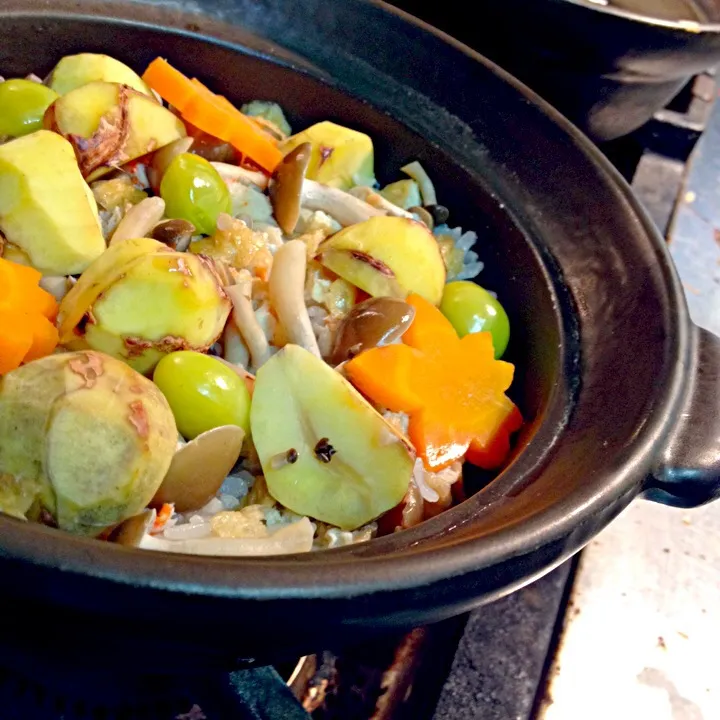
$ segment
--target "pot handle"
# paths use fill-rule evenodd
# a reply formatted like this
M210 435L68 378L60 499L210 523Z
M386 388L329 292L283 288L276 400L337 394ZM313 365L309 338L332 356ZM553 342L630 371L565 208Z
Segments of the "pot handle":
M693 326L696 344L694 372L687 398L660 464L648 480L645 497L656 502L679 507L696 507L720 497L720 338L704 329Z

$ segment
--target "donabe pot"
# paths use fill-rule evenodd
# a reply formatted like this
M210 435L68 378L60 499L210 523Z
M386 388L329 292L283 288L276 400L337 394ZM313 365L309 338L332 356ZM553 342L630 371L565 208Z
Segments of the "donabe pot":
M493 60L527 84L567 116L595 141L607 141L627 134L640 127L675 96L692 76L716 65L720 60L720 7L715 0L692 0L704 21L686 21L697 14L687 12L684 19L652 18L653 1L643 3L647 15L627 11L612 0L606 5L585 0L492 0L478 4L477 20L470 20L468 6L462 0L440 3L427 3L416 0L392 0L394 4L453 35ZM661 7L678 6L679 2L660 2Z
M629 503L642 495L678 506L696 506L720 495L720 342L689 321L681 287L663 242L621 178L585 138L529 90L472 51L380 5L353 0L277 1L270 7L242 2L223 5L224 22L218 22L219 5L207 4L208 15L186 15L167 6L59 0L49 10L44 3L7 5L0 12L0 67L5 76L46 73L64 53L105 50L140 70L158 54L236 102L258 97L281 101L295 127L328 118L366 131L374 138L379 179L387 182L407 160L420 159L436 182L440 199L449 206L454 223L479 232L478 251L486 265L479 282L498 292L510 315L513 332L508 358L518 366L513 391L528 421L508 469L486 485L480 476L469 479L480 490L460 505L410 530L351 547L300 556L259 559L191 557L135 550L71 536L37 525L0 517L0 579L5 617L1 645L17 659L27 650L72 663L137 668L227 667L352 642L384 629L429 623L493 600L543 575L580 549Z

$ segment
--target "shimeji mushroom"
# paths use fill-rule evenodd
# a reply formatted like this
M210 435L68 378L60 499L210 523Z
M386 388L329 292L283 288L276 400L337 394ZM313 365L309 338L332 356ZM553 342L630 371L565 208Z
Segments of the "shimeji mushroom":
M357 186L349 190L350 194L366 202L377 209L385 211L385 214L398 217L404 217L410 219L415 219L415 216L410 212L402 208L388 200L378 193L366 186Z
M163 217L165 213L165 203L163 199L158 197L151 197L143 200L129 209L112 234L109 245L114 245L129 239L148 237L155 226Z
M386 210L375 207L349 193L305 178L312 148L308 142L297 147L286 156L276 169L270 187L270 194L276 219L285 234L292 234L297 224L301 208L325 212L345 227L374 217L387 214Z
M269 358L271 354L268 341L256 317L250 300L246 295L242 286L238 285L225 286L225 291L233 304L232 318L249 351L252 366L256 369L262 366Z
M307 258L307 248L302 240L289 240L275 253L273 268L269 283L270 298L279 320L290 342L301 346L320 359L321 355L304 299L304 293Z
M200 509L216 494L238 459L245 435L243 429L235 425L223 425L207 431L177 449L166 475L151 504L155 507L160 507L166 503L173 503L177 512L185 512Z

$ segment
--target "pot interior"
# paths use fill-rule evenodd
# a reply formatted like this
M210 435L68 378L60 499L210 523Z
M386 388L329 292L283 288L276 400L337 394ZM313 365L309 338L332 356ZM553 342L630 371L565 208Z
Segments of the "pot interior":
M254 98L278 100L297 129L321 119L335 120L371 134L380 182L398 179L401 164L420 159L437 185L439 201L450 208L452 224L478 232L477 252L486 265L478 281L498 294L510 317L512 332L507 357L517 368L512 394L528 420L509 467L485 487L489 477L470 477L470 486L483 489L467 501L407 531L327 552L267 558L214 558L144 552L58 533L48 528L0 517L1 560L7 604L42 617L51 605L53 622L37 625L37 647L80 663L95 660L86 650L98 636L115 643L122 657L157 659L155 654L137 653L157 619L188 632L168 638L164 659L185 663L189 641L194 664L253 662L268 652L268 629L286 652L302 654L318 646L329 647L385 628L417 626L463 611L527 583L578 550L637 495L679 409L688 365L688 321L679 284L662 241L615 172L577 130L488 61L365 0L236 0L231 4L200 2L197 7L226 7L217 43L192 34L199 28L215 35L205 15L185 16L167 3L55 0L51 9L38 0L7 0L0 11L0 73L6 76L46 73L65 53L106 51L141 71L158 54L237 103ZM384 110L380 111L315 77L258 56L250 48L289 58L265 36L303 55L302 68L317 64ZM15 653L28 645L28 626L10 622L2 642ZM231 22L256 28L260 39L234 28ZM139 22L101 19L102 15L126 14Z
M374 140L377 179L382 185L405 177L398 168L413 160L420 160L437 186L438 200L450 209L450 225L477 232L476 250L485 266L476 282L496 293L509 314L512 339L504 358L516 365L516 375L509 394L521 409L527 423L516 443L515 456L532 440L545 414L561 369L561 320L553 287L555 279L531 240L484 178L465 170L457 159L432 144L397 120L311 74L268 59L252 51L219 45L180 33L169 33L146 27L134 27L129 31L107 22L59 17L48 20L9 18L0 28L0 74L6 77L23 76L32 72L43 78L62 56L78 52L106 52L141 73L150 61L160 55L187 74L197 78L238 105L253 99L272 100L283 106L294 132L321 120L331 120L365 132ZM467 490L472 493L486 484L495 475L469 468L466 477ZM122 32L123 43L116 42Z

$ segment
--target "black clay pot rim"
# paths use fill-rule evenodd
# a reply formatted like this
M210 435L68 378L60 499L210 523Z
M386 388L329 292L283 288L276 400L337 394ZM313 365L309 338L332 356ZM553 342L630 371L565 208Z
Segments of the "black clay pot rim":
M643 234L651 238L667 291L677 311L668 330L674 341L679 361L673 366L663 400L634 439L633 461L617 469L613 475L574 493L568 509L552 506L494 533L491 538L479 537L455 543L451 537L445 545L427 550L420 541L393 555L363 558L361 546L277 558L218 558L140 551L71 536L51 529L4 517L0 518L0 557L29 562L52 572L105 579L120 584L208 596L257 599L276 598L349 597L425 585L524 555L567 535L610 507L625 506L641 492L643 479L657 457L658 447L672 430L674 411L679 407L686 385L687 366L691 365L690 324L680 284L661 238L620 174L573 125L521 83L466 46L402 12L374 0L372 4L381 7L430 32L499 75L541 113L549 116L605 175L634 216ZM424 535L459 515L457 507L421 525ZM492 486L466 502L480 510L492 492ZM186 31L165 28L166 32L197 37L206 42L227 43ZM155 27L134 21L93 16L92 20ZM388 538L380 538L367 544L380 549ZM251 578L251 584L242 586L244 569ZM522 454L505 472L509 474L522 459ZM351 571L336 573L341 566ZM402 534L412 536L413 529Z
M707 23L689 20L668 20L630 11L610 5L599 5L583 0L558 0L587 10L591 12L596 12L647 25L670 29L677 32L692 35L702 33L720 33L720 23Z

